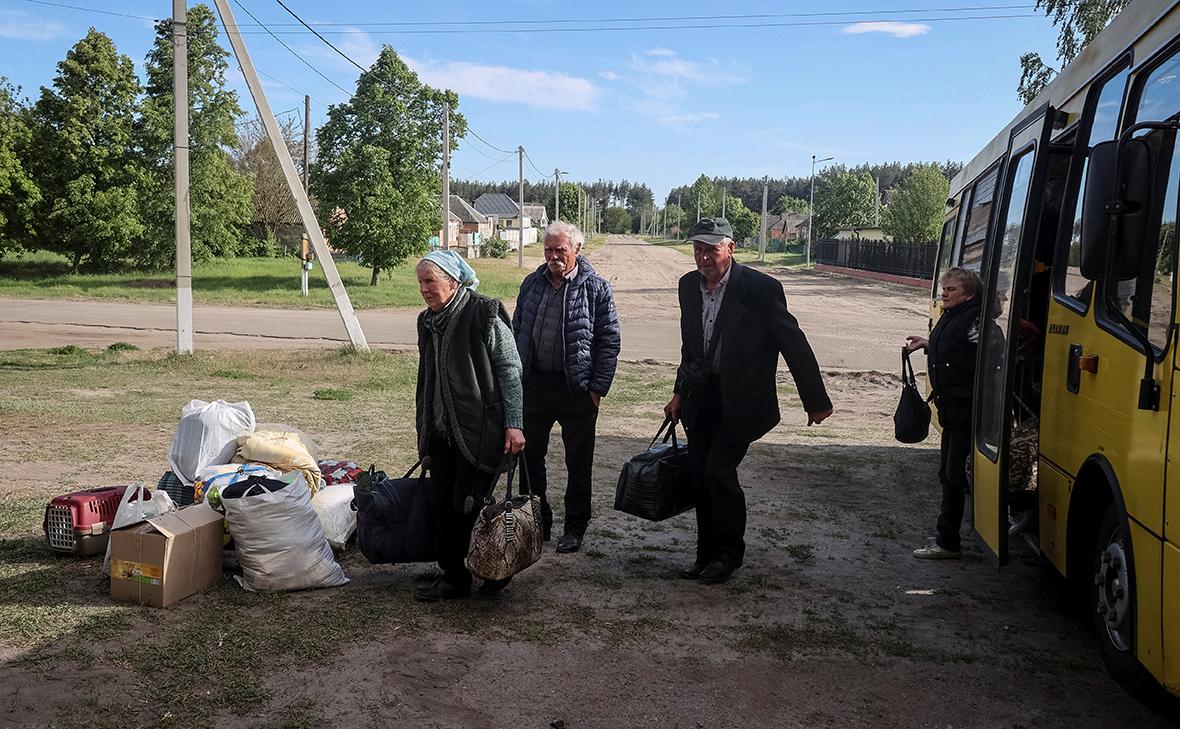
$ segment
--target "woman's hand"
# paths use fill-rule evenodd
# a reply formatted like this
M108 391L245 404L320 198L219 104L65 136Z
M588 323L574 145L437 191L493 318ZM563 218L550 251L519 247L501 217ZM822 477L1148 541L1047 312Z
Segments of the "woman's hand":
M526 441L522 430L518 428L510 428L505 429L505 435L504 452L519 453L524 449Z
M929 343L927 339L919 336L909 336L906 338L907 342L903 347L903 350L911 353L919 349L926 350L928 349Z
M678 394L674 394L671 400L665 405L664 410L666 417L670 418L674 423L679 421L682 402L682 397Z

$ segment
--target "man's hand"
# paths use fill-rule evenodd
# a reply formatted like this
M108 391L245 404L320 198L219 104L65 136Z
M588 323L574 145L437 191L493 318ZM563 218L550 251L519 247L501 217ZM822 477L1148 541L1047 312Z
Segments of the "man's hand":
M832 415L833 411L831 408L821 411L808 412L808 425L809 427L814 424L819 424Z
M517 428L506 428L505 433L505 437L504 452L520 453L524 448L526 441L522 430Z
M590 391L590 396L595 407L598 408L600 407L600 402L602 395L595 391Z
M911 353L919 349L925 350L928 349L929 343L927 339L919 336L909 336L906 338L907 342L903 347L903 350Z
M679 394L674 394L671 400L665 405L664 410L666 417L670 418L674 423L679 421L682 399Z

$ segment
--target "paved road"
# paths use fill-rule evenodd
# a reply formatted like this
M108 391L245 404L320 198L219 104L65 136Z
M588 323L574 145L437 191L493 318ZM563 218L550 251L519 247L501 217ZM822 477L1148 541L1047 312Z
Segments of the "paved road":
M791 311L799 318L824 368L891 371L897 368L896 351L906 334L922 331L925 325L924 292L910 288L827 275L768 270L783 282ZM679 340L676 280L694 266L691 258L674 250L650 245L629 236L611 236L603 247L589 254L594 267L613 284L623 331L623 359L678 361ZM0 349L64 346L103 347L120 340L144 347L175 346L175 309L171 305L101 301L0 299ZM334 310L291 310L205 305L194 305L195 346L199 349L337 347L347 342L342 323ZM358 314L370 346L386 349L414 348L416 309L362 309ZM515 302L505 301L510 311Z

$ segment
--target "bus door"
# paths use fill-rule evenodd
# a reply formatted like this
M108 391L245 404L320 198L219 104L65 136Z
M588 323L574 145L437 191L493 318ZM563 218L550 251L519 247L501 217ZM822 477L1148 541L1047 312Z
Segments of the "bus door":
M1001 205L995 220L988 257L983 272L985 286L980 318L971 462L973 471L973 527L1000 566L1008 561L1008 448L1013 417L1013 364L1020 321L1028 307L1028 287L1034 261L1049 149L1049 136L1056 111L1048 105L1014 128L1010 139Z

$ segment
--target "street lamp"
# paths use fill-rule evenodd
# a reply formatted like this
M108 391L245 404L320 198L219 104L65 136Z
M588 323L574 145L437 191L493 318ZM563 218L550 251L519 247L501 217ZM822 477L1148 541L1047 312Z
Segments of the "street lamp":
M811 249L812 235L814 216L814 186L815 168L816 164L832 160L835 158L831 156L819 159L813 154L811 158L812 162L810 185L809 212L808 225L808 233L806 251L806 265L810 267L811 259Z
M560 176L564 174L570 174L566 171L563 171L556 167L554 171L555 181L555 214L554 221L560 221Z

